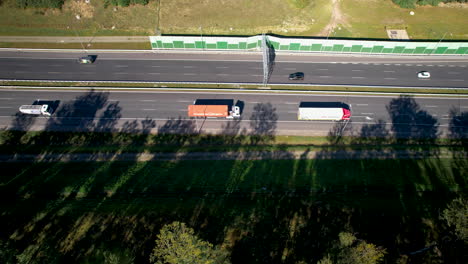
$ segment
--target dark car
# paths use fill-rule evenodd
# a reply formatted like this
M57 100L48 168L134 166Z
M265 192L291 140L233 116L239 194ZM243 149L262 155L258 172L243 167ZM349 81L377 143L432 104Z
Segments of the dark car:
M78 60L79 63L82 64L89 64L94 63L95 59L93 56L89 55L88 56L80 57Z
M304 73L302 72L295 72L297 73L293 73L289 75L289 80L304 80Z

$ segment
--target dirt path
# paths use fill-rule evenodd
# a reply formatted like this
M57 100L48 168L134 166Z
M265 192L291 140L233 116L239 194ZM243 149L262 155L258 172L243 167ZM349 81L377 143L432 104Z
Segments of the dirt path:
M318 35L319 36L329 36L334 29L340 24L346 24L346 21L343 14L340 9L339 4L339 0L332 0L332 4L333 4L331 20L330 21Z

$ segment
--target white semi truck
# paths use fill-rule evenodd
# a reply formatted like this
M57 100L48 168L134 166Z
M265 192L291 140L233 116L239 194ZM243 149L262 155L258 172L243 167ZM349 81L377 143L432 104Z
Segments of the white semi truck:
M19 111L24 114L39 115L51 116L52 110L47 104L42 104L44 105L22 105L19 107Z
M349 105L339 102L301 102L298 111L298 120L329 120L336 121L349 120L351 116L351 111Z

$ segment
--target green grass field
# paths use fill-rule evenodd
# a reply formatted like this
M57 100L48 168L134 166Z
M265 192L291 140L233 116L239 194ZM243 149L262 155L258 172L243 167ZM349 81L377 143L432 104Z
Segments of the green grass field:
M88 4L67 0L62 10L22 9L14 8L13 0L5 0L0 7L0 35L37 36L103 36L168 34L211 35L255 35L263 33L269 33L287 36L327 36L328 32L323 32L325 26L331 22L333 6L331 0L299 1L310 4L298 9L291 0L249 0L231 1L209 0L198 2L187 0L169 0L152 1L146 6L137 5L124 8L104 8L103 1L92 1ZM456 39L463 40L468 39L466 28L468 8L452 5L441 7L424 6L413 9L415 16L408 15L411 10L400 8L388 0L383 1L367 0L352 0L348 1L337 1L340 12L335 30L330 32L330 38L338 37L355 38L387 38L385 28L406 29L411 39L450 40ZM76 14L80 14L80 20L76 19ZM3 44L4 47L12 44Z
M229 248L232 252L233 263L290 262L304 260L316 262L332 239L340 230L351 230L367 240L387 248L391 260L397 258L400 250L423 247L444 232L437 213L456 192L466 192L466 160L438 158L431 159L379 160L362 159L338 160L325 158L313 160L176 161L156 162L24 163L3 163L0 179L1 206L2 240L9 238L10 246L25 259L50 263L67 261L90 263L100 263L104 251L131 252L137 262L146 261L158 230L164 224L174 220L187 222L205 239Z

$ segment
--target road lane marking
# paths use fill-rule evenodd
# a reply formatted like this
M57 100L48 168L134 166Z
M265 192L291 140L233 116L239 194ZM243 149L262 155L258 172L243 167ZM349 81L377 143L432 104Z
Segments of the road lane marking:
M162 73L148 73L151 75L160 75Z
M388 77L390 78L383 78L389 80L394 80L398 78L392 78Z
M360 113L363 115L374 115L374 113Z
M449 81L456 81L460 82L461 81L462 82L466 80L458 79L452 79Z
M127 65L116 65L113 67L119 68L130 67Z
M194 66L183 66L183 68L194 68Z
M262 69L262 67L249 67L249 69ZM227 66L226 68L228 68Z
M436 108L439 106L433 105L425 105L425 107L432 108Z
M223 69L230 68L225 66L221 66L219 67L215 67L218 69Z
M193 101L185 100L177 100L177 102L190 103L194 102Z
M0 98L0 100L13 100L13 98Z
M319 70L323 70L321 71L327 70L329 69L316 69Z
M331 78L331 76L317 76L320 78Z
M435 65L425 65L431 67Z
M150 66L156 68L162 67L164 66Z
M156 102L156 100L140 100L140 102Z
M222 73L219 73L215 75L224 76L228 76L229 74Z
M260 76L264 76L262 75L251 75L249 76L259 77Z
M61 74L61 72L46 72L49 74Z
M156 111L158 109L142 109L145 111Z
M390 65L392 64L386 64L388 63L384 64L385 65L387 66Z
M185 73L182 75L191 76L195 75L197 74L191 73Z
M116 73L112 73L115 74L129 74L126 72L118 72Z
M352 77L352 79L365 79L365 77Z
M364 71L362 70L353 70L351 71L357 72Z
M295 68L283 68L286 70L292 70L293 71L297 69Z
M284 102L284 104L291 105L296 105L299 103L297 102Z
M355 104L358 106L368 106L368 104Z

